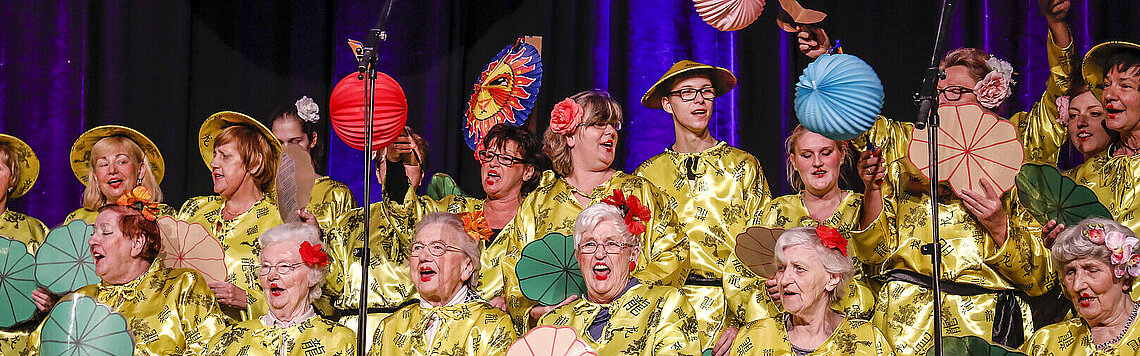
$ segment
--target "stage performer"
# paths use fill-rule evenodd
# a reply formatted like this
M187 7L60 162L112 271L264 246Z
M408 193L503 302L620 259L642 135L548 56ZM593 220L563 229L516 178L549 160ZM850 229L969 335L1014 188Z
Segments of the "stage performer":
M1134 288L1134 280L1140 276L1140 242L1133 231L1114 221L1102 218L1090 218L1061 232L1051 250L1053 260L1061 274L1066 293L1077 312L1078 317L1045 327L1037 331L1020 350L1032 356L1096 355L1104 356L1140 355L1140 328L1136 327L1140 306L1128 295L1128 291Z
M714 113L714 99L736 87L736 77L726 69L686 60L674 64L642 97L641 104L649 109L661 109L671 115L676 141L663 152L642 163L634 173L650 181L679 204L675 209L683 232L689 239L689 259L692 269L682 288L697 312L697 317L712 329L702 331L710 344L704 346L722 354L734 338L740 321L729 312L722 278L735 245L735 237L750 225L750 220L769 197L769 189L759 161L752 155L712 136L708 127Z
M260 234L282 223L272 192L280 151L279 143L266 126L243 114L229 111L214 114L204 122L199 131L199 148L201 156L210 169L215 195L195 197L186 201L178 214L178 219L203 225L221 244L225 252L225 262L229 271L228 282L214 283L210 286L226 314L237 321L254 320L266 314L264 295L258 286L256 240Z
M374 342L367 355L502 355L517 337L509 315L479 297L475 290L480 267L480 232L466 226L459 216L449 213L438 212L425 215L416 225L413 242L406 252L410 262L409 274L420 296L420 302L405 307L384 319L375 331Z
M172 269L164 267L158 258L161 248L160 233L156 218L159 213L157 205L146 198L147 188L140 186L99 210L89 243L94 260L96 273L103 282L78 289L74 294L89 296L110 307L111 312L122 314L135 341L135 355L195 355L201 353L212 336L224 327L224 317L203 276L196 270L185 268ZM44 327L42 323L29 339L29 349L35 355L41 347L39 337Z
M545 133L544 150L553 162L554 171L544 172L537 189L524 199L512 227L502 233L500 238L509 239L507 252L500 265L503 270L507 305L520 331L554 306L538 306L522 294L515 269L524 246L551 233L571 234L576 217L585 207L619 193L623 199L637 200L646 207L638 233L642 233L642 253L633 274L644 284L680 286L688 274L688 242L678 223L674 210L676 203L646 179L621 172L611 167L616 151L623 117L620 105L605 92L592 90L578 93L556 104L551 114L551 122Z
M90 129L77 138L70 151L71 168L77 178L85 187L82 199L82 207L71 213L65 218L64 223L76 220L82 220L89 224L94 223L99 208L114 201L137 186L145 186L151 193L150 201L159 202L159 216L173 216L177 212L171 207L162 203L163 193L159 186L164 176L165 167L163 158L157 146L143 134L131 128L114 125L105 125Z
M322 286L328 272L329 258L322 246L319 229L299 223L289 223L272 228L261 235L258 239L260 250L259 280L269 312L258 319L246 320L226 328L214 336L204 354L214 356L258 355L321 356L355 356L356 335L353 331L317 315L313 303L322 293Z
M1076 80L1067 94L1058 100L1060 122L1066 126L1068 139L1072 145L1082 156L1085 161L1105 151L1118 140L1118 133L1108 129L1105 123L1106 112L1103 106L1089 87L1078 78L1073 78ZM1076 167L1073 168L1067 174L1076 173Z
M575 256L587 287L584 295L549 312L539 320L538 325L569 326L578 332L578 338L584 341L600 355L701 355L703 337L695 313L686 296L676 287L665 285L645 285L630 274L639 260L642 248L639 235L631 233L628 221L623 214L623 208L602 202L592 204L579 214L574 222L573 235L575 246ZM635 214L631 211L624 214Z
M34 255L48 232L47 227L39 220L7 208L10 202L28 193L38 177L40 164L31 147L17 137L0 133L0 236L23 243L28 253ZM16 355L23 354L27 347L27 336L38 324L37 318L8 328L0 328L0 355ZM33 292L33 298L40 310L49 309L56 299L47 289L41 287Z
M317 130L320 118L318 105L311 98L303 97L294 104L278 109L271 117L270 126L275 137L282 147L291 144L296 144L310 155L314 168L319 172L323 171L324 166L319 158L323 142L319 138ZM317 178L311 192L311 197L305 208L316 217L322 229L329 229L334 220L357 206L354 196L348 186L327 176L322 176Z
M851 285L854 269L847 247L847 239L836 229L823 224L815 227L794 227L783 233L776 242L775 251L778 270L775 279L785 313L772 318L763 318L746 324L733 343L730 355L893 355L893 348L880 331L867 320L836 311L831 306L846 298L844 289Z

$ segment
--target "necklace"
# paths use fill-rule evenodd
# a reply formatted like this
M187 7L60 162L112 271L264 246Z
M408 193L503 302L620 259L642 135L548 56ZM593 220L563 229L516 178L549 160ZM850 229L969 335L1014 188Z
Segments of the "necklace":
M1099 350L1107 350L1115 346L1119 342L1121 341L1134 322L1140 309L1137 303L1133 301L1130 316L1124 327L1116 337L1108 342L1096 344L1095 347Z
M596 200L597 199L593 193L588 194L583 192L576 187L567 180L566 184L574 194L580 195L580 196L588 198L592 200Z
M1129 156L1134 156L1140 153L1140 147L1135 148L1126 144L1123 140L1119 140L1117 143L1121 145L1124 149L1126 149L1130 152Z

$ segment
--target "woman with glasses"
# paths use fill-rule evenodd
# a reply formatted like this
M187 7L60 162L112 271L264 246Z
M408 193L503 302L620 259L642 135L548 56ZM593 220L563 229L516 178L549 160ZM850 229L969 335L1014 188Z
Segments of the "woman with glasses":
M611 167L617 150L618 136L623 116L620 104L603 91L586 91L575 94L554 106L544 140L544 150L553 162L554 172L544 172L537 189L525 198L510 229L502 233L510 245L501 263L504 275L507 304L519 330L525 330L526 326L554 307L540 306L522 294L515 269L525 245L553 233L571 235L576 216L586 207L615 195L644 204L648 212L643 220L644 232L640 255L632 274L646 284L680 286L688 274L687 268L688 244L680 229L670 198L646 179L621 172Z
M640 238L631 232L621 208L605 203L595 203L582 211L574 222L573 235L576 248L574 255L585 281L586 294L549 312L538 321L538 325L568 326L577 331L578 337L602 355L701 355L701 335L693 308L686 297L676 287L644 284L631 274L642 252Z
M517 337L507 314L481 298L475 290L481 266L481 249L478 241L482 235L475 231L470 231L464 221L455 214L436 212L425 215L416 225L413 241L407 251L410 267L409 274L420 297L420 302L401 309L383 320L375 332L368 355L502 355Z
M330 260L322 247L318 228L300 223L288 223L272 228L261 235L258 239L260 250L259 282L265 296L264 302L268 305L268 313L257 319L246 320L228 327L213 337L205 355L227 356L242 355L355 356L356 334L352 331L317 315L312 303L320 296Z

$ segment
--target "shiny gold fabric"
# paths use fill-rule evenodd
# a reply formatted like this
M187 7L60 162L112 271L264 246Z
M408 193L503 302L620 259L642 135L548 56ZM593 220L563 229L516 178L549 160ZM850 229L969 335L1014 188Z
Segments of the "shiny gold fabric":
M79 208L68 215L63 222L64 224L76 220L81 220L89 224L94 224L95 221L98 215L98 211L93 210L89 210L85 208ZM177 216L178 211L168 205L160 203L159 206L159 211L156 215L157 217L172 216Z
M357 206L354 196L348 186L341 182L337 181L325 176L317 179L311 192L310 200L306 206L307 210L316 217L321 228L326 230L331 228L332 224L337 218L342 216L350 210L356 208Z
M641 164L634 174L650 181L679 204L675 210L682 230L689 240L689 260L693 275L709 279L722 279L735 247L735 237L747 228L757 206L748 206L749 201L758 206L769 198L769 189L758 160L750 154L722 141L707 149L696 153L678 153L669 148ZM724 289L717 287L684 285L682 289L697 313L697 318L713 329L701 331L714 343L723 326L740 325L727 313ZM696 162L690 173L688 162ZM689 172L695 179L689 180Z
M21 242L26 245L28 253L34 255L39 246L43 242L48 230L46 226L38 220L24 214L13 211L6 208L0 215L0 235L12 240ZM18 355L24 353L27 347L27 336L38 324L38 318L7 328L0 328L0 355Z
M526 244L544 237L549 233L556 232L568 236L573 235L573 225L579 212L585 208L576 200L569 185L564 178L558 177L551 171L546 171L543 176L537 189L526 197L521 205L511 228L503 231L499 237L509 244L501 264L504 277L504 292L510 312L519 330L525 330L530 308L537 303L523 296L518 280L515 267ZM675 212L678 203L667 196L646 179L619 172L590 192L594 204L613 194L613 189L621 189L626 196L636 196L652 213L651 219L645 223L647 230L642 236L641 256L632 275L647 284L680 286L688 274L688 240L680 230Z
M1118 222L1134 231L1140 231L1140 202L1137 198L1140 193L1140 156L1112 156L1108 150L1094 156L1075 169L1072 178L1079 184L1086 186L1094 192L1098 199L1109 211L1112 215L1112 219ZM1130 294L1134 300L1140 300L1140 279L1135 279Z
M539 320L538 325L567 326L579 332L577 337L596 350L598 355L700 355L704 341L701 336L699 323L687 298L676 288L669 286L650 286L639 284L629 289L615 300L607 304L592 303L583 297L549 312ZM603 330L600 339L594 340L587 329L604 307L610 312L610 320Z
M1030 356L1129 356L1140 355L1140 322L1134 322L1119 342L1111 348L1104 350L1097 350L1091 338L1091 331L1087 323L1079 317L1047 326L1035 332L1032 337L1019 350Z
M283 356L355 356L356 336L351 330L315 315L306 320L289 328L266 327L261 320L248 320L226 328L213 337L203 355L212 356L266 355Z
M516 333L507 314L482 300L477 300L455 305L435 308L424 308L417 303L401 309L384 320L375 332L373 344L367 355L502 355L516 339ZM433 314L438 316L438 327L431 345L427 345L425 332L429 325L428 321Z
M177 218L188 222L201 224L220 242L225 252L225 261L228 271L227 281L246 290L248 297L248 307L243 310L222 305L223 312L237 321L254 320L267 313L267 307L257 272L260 265L258 237L270 228L283 224L275 203L268 194L253 204L249 210L231 220L222 220L222 211L226 201L224 197L215 195L191 198L184 203Z
M1026 162L1049 165L1057 165L1060 149L1067 139L1067 127L1055 121L1059 115L1056 100L1059 96L1065 95L1072 85L1072 62L1074 46L1071 42L1068 47L1062 48L1056 45L1050 32L1047 42L1047 56L1049 64L1050 76L1047 82L1046 91L1040 100L1027 112L1019 112L1010 117L1010 121L1017 127L1018 138L1023 144Z
M824 342L809 355L848 355L853 356L894 355L893 349L881 332L868 321L847 316ZM732 345L729 355L739 356L754 355L779 356L793 356L792 346L788 338L786 327L786 316L778 316L774 318L766 318L751 322L741 329Z
M162 266L161 261L156 260L146 272L137 279L122 285L112 285L105 283L94 284L81 288L74 293L90 296L99 302L108 305L112 312L120 313L126 318L127 326L135 340L135 355L199 355L204 349L208 341L225 326L219 307L203 276L198 272L191 269L170 269ZM29 347L32 355L37 353L42 325L29 338Z

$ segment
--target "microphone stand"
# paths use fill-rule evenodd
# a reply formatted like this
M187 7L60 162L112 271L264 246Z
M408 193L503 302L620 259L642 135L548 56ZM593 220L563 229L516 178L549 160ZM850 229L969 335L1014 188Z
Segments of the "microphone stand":
M931 255L932 271L932 287L934 304L933 323L935 327L934 334L934 355L940 356L944 354L942 338L942 318L941 314L942 300L940 283L941 275L941 246L939 234L938 201L938 136L939 118L937 113L938 99L937 82L945 77L945 73L939 68L939 61L945 40L945 35L948 19L953 12L954 0L942 0L942 4L938 27L932 55L930 65L926 71L920 90L916 95L916 103L918 110L915 127L919 129L927 129L929 143L928 150L930 164L928 169L930 180L930 211L932 231L932 243L923 245L921 249L922 253Z

